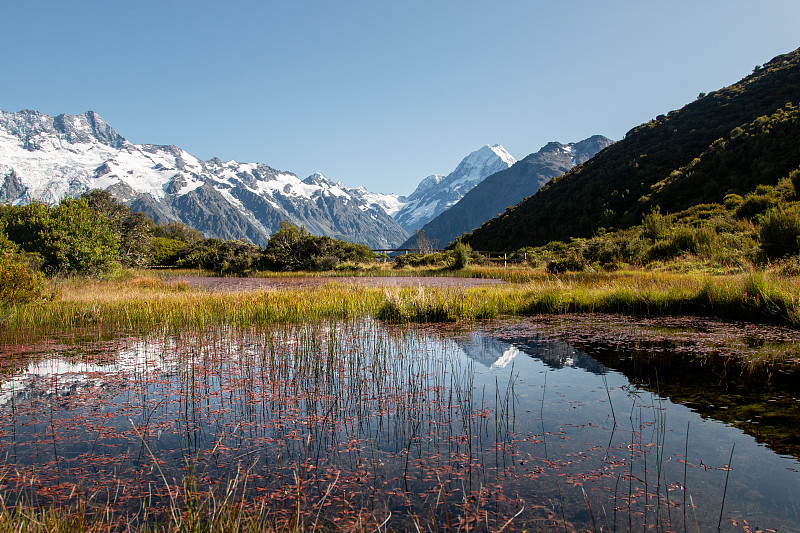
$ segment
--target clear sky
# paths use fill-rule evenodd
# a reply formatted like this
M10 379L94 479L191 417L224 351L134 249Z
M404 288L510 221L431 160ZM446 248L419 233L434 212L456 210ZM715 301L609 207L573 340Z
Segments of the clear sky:
M331 179L377 191L407 194L428 174L450 172L464 156L486 144L501 143L519 160L550 141L573 142L597 133L619 140L630 128L691 101L698 95L733 83L773 57L800 47L800 4L797 0L541 1L402 0L178 1L70 1L33 0L3 3L0 36L0 110L34 109L51 115L96 111L125 138L136 143L174 144L199 157L262 163L306 177L317 170Z

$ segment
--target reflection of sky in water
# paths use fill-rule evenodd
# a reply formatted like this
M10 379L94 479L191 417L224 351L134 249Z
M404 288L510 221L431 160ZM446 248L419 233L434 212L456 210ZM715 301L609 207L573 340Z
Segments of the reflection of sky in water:
M412 328L389 334L378 324L366 323L349 332L346 327L299 330L296 334L226 332L118 341L98 358L63 357L47 352L0 384L0 403L8 416L0 424L0 452L14 458L24 474L26 465L54 484L89 474L99 485L127 471L132 478L153 479L144 474L153 452L175 476L188 456L204 461L203 471L211 478L229 476L233 463L250 469L258 483L286 483L300 458L313 455L316 468L367 470L383 491L399 485L403 474L420 471L409 485L418 493L431 488L421 463L464 472L478 484L502 484L505 491L534 504L564 500L569 521L586 521L584 489L598 512L627 511L628 499L649 499L658 512L682 514L685 482L687 501L699 506L697 521L704 527L715 526L722 502L728 458L735 445L723 516L777 529L798 523L798 460L778 456L746 434L631 385L626 378L566 343L527 337L500 340L479 330L453 336L426 333ZM322 397L289 400L286 380L309 370L302 350L320 351L331 375ZM54 459L64 471L43 473ZM303 381L296 390L306 394L310 382ZM688 443L688 468L682 460Z
M569 457L585 457L576 443L589 443L607 450L621 446L613 455L621 459L632 443L648 444L660 442L663 452L662 468L668 481L683 484L683 455L688 441L688 463L687 486L696 504L705 503L719 510L722 502L726 466L733 448L733 465L725 498L725 516L737 520L748 519L752 525L759 516L761 527L769 527L770 520L777 519L778 523L800 525L800 467L796 458L778 456L739 430L709 418L702 418L688 408L631 385L624 375L606 368L594 359L565 343L518 339L508 342L472 333L467 342L457 343L467 356L480 363L489 370L477 370L476 385L506 378L509 370L504 362L513 354L513 371L517 377L515 392L519 400L515 430L521 434L552 434L547 453L551 457L559 457L567 448Z

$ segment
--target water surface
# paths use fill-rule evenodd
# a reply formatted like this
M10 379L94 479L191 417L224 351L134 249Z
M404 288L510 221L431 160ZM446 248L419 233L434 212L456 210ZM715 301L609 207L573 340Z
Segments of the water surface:
M665 371L664 355L652 357L656 326L610 319L561 319L496 321L465 327L386 326L369 320L236 330L222 328L96 341L68 336L29 346L3 346L0 432L1 486L7 496L39 505L80 499L132 509L165 507L190 479L203 491L230 490L254 507L264 502L280 518L298 509L347 529L385 521L397 529L413 528L415 524L496 530L664 530L741 531L748 527L792 532L800 523L800 464L785 444L747 430L771 425L768 421L738 427L718 414L731 410L742 381L760 390L771 381L714 364L694 369L706 386L688 383L682 373ZM773 395L744 396L749 410L798 421L800 395L777 382ZM707 390L685 398L689 387L724 391L731 380L726 405L709 406ZM728 344L747 343L728 327ZM666 355L680 355L683 345L675 342ZM624 345L633 338L640 339L636 347ZM686 339L705 338L697 331Z

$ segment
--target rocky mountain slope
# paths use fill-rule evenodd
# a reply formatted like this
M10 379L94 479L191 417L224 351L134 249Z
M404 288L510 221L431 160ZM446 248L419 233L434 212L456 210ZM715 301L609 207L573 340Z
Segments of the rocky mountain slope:
M292 173L276 170L264 164L218 160L202 161L178 147L130 143L94 112L53 117L27 110L19 112L0 112L0 202L26 203L34 200L52 204L67 196L75 196L94 188L109 190L116 197L160 223L178 219L208 236L229 239L245 238L263 247L282 219L305 227L313 234L331 236L380 248L395 247L409 236L367 191L333 183L319 173L302 180Z
M596 135L579 142L566 144L554 142L549 143L537 152L528 156L506 169L495 173L486 178L465 194L463 198L422 227L425 236L430 242L443 247L464 233L468 232L501 213L508 207L515 205L535 192L552 178L560 175L585 162L612 143L611 139L600 135ZM400 248L413 248L417 246L416 236L412 236Z

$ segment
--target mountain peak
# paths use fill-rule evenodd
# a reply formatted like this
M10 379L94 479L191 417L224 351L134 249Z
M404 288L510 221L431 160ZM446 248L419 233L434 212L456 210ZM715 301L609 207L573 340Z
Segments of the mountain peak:
M534 193L550 179L566 172L579 163L575 160L593 155L591 151L593 146L598 150L612 142L603 136L596 136L579 143L564 144L557 142L549 142L537 152L529 155L519 162L487 177L466 193L458 202L423 226L426 236L443 246L462 234L478 226ZM415 237L405 242L402 247L416 247Z
M128 142L121 136L96 113L91 111L78 115L62 114L54 117L35 111L23 110L19 112L12 112L0 111L0 125L4 130L20 139L27 150L37 150L48 144L41 141L49 137L73 144L86 144L97 142L113 148L120 148Z
M410 232L419 228L459 201L466 193L491 174L507 169L517 161L505 148L498 144L492 145L487 144L467 155L451 173L444 177L438 174L430 176L421 181L416 190L404 200L405 204L394 216L404 229Z
M477 166L482 165L499 160L507 166L513 165L517 160L500 144L490 145L487 144L479 149L472 152L462 160L458 167L465 164L468 165Z
M517 161L503 146L498 144L488 146L502 161L506 162L509 166L513 165Z
M306 178L303 182L310 185L326 185L331 186L335 184L320 172L316 172Z
M83 114L79 115L71 115L63 114L59 115L53 119L54 128L69 142L73 144L80 143L88 143L94 140L111 147L115 148L119 148L125 144L126 140L121 136L95 112L90 110Z

